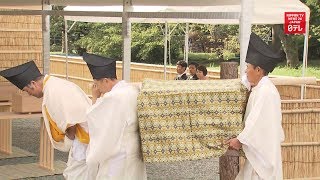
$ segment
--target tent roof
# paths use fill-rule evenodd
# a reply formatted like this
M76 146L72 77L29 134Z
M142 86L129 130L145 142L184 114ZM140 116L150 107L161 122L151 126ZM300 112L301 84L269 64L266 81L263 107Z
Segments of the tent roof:
M186 22L218 24L232 24L239 23L241 8L241 0L167 0L131 0L133 6L133 10L129 14L133 22L179 22ZM74 12L69 13L67 19L77 21L102 22L121 22L121 16L123 0L67 0L46 0L0 0L0 8L7 8L20 9L20 8L33 10L36 9L41 9L42 2L48 2L52 5L71 6L66 8L66 10ZM253 0L254 9L252 23L255 24L282 24L284 21L284 12L306 12L307 16L306 19L308 22L310 12L309 8L298 0ZM91 13L86 14L92 17L86 17L82 13L77 13L74 11L87 11ZM119 12L112 14L104 14L96 15L97 10L99 12ZM101 6L99 7L83 7L85 6ZM92 16L106 16L104 17L94 17ZM76 16L82 14L78 17Z
M49 0L1 0L0 2L0 6L31 6L42 5L42 1L47 2L48 2L52 5L69 6L112 6L123 5L123 0ZM196 6L200 5L204 6L211 5L233 5L240 4L240 0L187 0L189 1L183 0L131 0L132 4L133 5L137 6L141 5L150 6L179 6L183 4L183 5L188 6Z
M212 24L214 18L214 23L218 24L222 24L227 19L230 24L235 24L239 22L240 13L237 5L231 5L229 6L164 6L132 6L132 9L129 11L128 16L131 17L131 22L142 23L162 23L166 22L173 23L181 23L185 22L196 23L205 23ZM65 16L66 20L78 21L93 22L122 23L122 13L116 14L109 14L114 17L103 17L81 16ZM68 6L63 9L66 11L75 11L104 12L123 12L123 6Z
M192 4L193 1L189 1L187 5L181 6L136 6L135 4L129 12L129 16L132 22L147 23L158 23L167 21L172 23L182 22L213 24L235 24L239 23L241 4L237 1L226 1L226 5L221 5L216 1L208 1L206 6L200 6L204 1L197 1L199 2L197 6L186 6ZM255 24L284 24L284 12L306 12L307 16L306 20L308 21L310 12L309 8L298 0L267 0L269 1L254 0L254 7L252 23ZM122 23L122 13L117 14L110 14L110 17L74 16L65 16L65 19L74 21L97 22ZM123 8L122 5L114 5L112 6L68 6L63 10L68 11L77 11L100 12L122 12ZM138 3L139 5L142 0L138 1L133 1ZM173 1L178 4L179 0ZM152 1L153 4L161 4L154 2Z

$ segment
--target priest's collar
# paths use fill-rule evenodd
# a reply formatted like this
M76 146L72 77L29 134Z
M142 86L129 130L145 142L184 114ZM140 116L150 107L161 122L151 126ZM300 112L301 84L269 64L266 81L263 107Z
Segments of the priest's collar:
M270 81L268 76L263 76L265 77L262 77L256 86L252 87L252 91L254 91L254 90L259 88L268 81Z

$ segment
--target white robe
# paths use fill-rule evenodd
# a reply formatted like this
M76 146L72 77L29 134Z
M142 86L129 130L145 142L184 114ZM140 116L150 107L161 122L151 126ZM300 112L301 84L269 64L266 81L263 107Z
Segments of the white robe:
M87 96L78 86L71 82L58 78L49 75L49 78L44 85L43 92L42 112L44 118L45 126L52 144L55 149L66 152L70 151L67 167L64 172L65 179L93 179L96 174L97 168L93 166L89 169L85 162L86 157L87 145L80 142L77 138L73 141L66 136L64 137L64 141L57 142L52 138L49 121L46 113L46 107L50 116L55 122L58 128L64 133L68 125L72 125L79 124L88 133L88 129L86 119L86 110L91 104L91 100ZM47 74L44 79L48 78Z
M283 180L282 172L281 143L284 139L284 134L281 123L282 119L281 106L281 101L280 96L276 88L266 75L259 82L257 86L253 87L247 105L245 116L245 129L238 135L237 139L242 143L242 147L247 159L246 159L244 167L240 171L236 179L237 180L278 180Z
M146 179L146 171L144 161L143 163L142 159L139 132L138 131L137 108L137 103L138 89L130 85L124 81L119 81L112 89L111 91L98 98L96 102L87 112L89 132L90 132L90 141L87 153L87 164L99 164L99 169L97 179L114 179L124 180L128 179L133 180L142 180Z

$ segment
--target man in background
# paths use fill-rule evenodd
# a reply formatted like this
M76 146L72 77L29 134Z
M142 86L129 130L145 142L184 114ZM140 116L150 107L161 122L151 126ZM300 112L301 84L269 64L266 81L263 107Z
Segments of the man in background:
M196 74L197 70L197 68L199 65L199 64L194 62L190 62L188 66L189 71L189 75L187 79L188 80L198 80L198 78Z
M177 71L177 75L174 80L187 80L188 76L186 74L187 63L185 61L181 60L179 61L178 61L176 65L177 65L176 69Z

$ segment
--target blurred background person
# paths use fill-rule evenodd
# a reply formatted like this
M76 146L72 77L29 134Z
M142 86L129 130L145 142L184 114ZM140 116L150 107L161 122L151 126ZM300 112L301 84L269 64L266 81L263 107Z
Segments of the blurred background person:
M188 76L186 74L187 63L185 61L181 60L179 61L178 61L176 65L178 66L176 68L177 72L177 76L173 79L176 80L187 80Z
M196 70L199 65L198 63L194 62L190 62L188 66L189 71L189 75L187 80L198 80L198 78L196 74Z
M208 80L208 77L206 76L207 74L207 68L205 66L201 65L199 65L196 70L196 76L197 76L199 80Z

